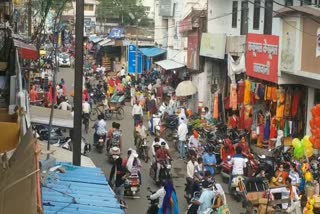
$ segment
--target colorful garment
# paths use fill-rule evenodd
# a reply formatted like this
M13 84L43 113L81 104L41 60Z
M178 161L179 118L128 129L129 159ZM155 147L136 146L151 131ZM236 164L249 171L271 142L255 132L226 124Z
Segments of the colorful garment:
M240 111L239 120L238 129L243 130L244 128L245 114L245 108L242 104L239 109Z
M245 80L244 96L243 101L244 105L250 104L250 100L251 88L251 82L249 80Z
M276 120L274 117L273 117L271 120L270 133L270 137L269 135L270 139L276 138L277 136Z
M266 120L264 130L264 139L265 141L269 140L270 134L270 117L267 117Z
M213 117L214 119L218 119L219 117L219 107L218 103L219 101L219 97L217 93L216 93L214 97L214 101L213 112Z
M230 106L232 110L237 110L237 85L235 84L231 84L230 87Z
M290 117L291 115L291 111L292 97L292 93L290 89L289 89L286 94L285 98L284 111L284 117Z
M239 105L240 104L244 102L245 85L245 84L243 80L242 80L238 81L237 101Z
M292 116L294 119L297 115L298 111L298 106L300 101L301 95L299 91L295 91L293 96L292 107Z

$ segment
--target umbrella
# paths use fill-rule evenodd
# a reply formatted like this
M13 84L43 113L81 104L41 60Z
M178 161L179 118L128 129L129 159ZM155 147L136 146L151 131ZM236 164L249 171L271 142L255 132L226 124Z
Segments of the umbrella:
M197 91L197 87L189 80L185 81L181 81L183 82L179 83L175 91L176 92L176 96L189 96L195 94Z

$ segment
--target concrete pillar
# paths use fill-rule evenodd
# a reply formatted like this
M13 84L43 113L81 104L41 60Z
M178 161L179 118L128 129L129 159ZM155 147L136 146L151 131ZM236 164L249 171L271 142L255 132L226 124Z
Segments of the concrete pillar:
M309 87L308 90L307 107L307 112L306 129L306 134L310 136L311 136L310 126L309 121L311 120L312 116L311 110L314 105L315 101L314 98L315 100L315 89Z

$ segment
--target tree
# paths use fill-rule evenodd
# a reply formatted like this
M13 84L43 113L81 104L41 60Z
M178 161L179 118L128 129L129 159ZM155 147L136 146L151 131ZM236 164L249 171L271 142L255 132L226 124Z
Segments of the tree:
M149 22L148 17L147 19L145 7L141 4L141 0L98 0L99 4L97 6L96 13L97 19L100 23L107 22L108 18L119 18L122 25L136 25L137 20L139 19L141 20L139 24L141 26L148 26ZM135 19L136 20L132 20L129 14L131 13L134 15Z

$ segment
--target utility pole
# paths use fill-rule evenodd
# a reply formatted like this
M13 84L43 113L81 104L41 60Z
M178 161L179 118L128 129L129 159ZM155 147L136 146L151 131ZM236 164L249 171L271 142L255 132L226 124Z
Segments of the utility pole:
M137 22L136 29L136 47L135 62L135 72L136 80L138 80L138 53L139 55L138 46L138 24Z
M28 37L31 38L32 30L32 0L29 0L28 3Z
M75 70L74 74L75 76L74 83L75 81L74 90L74 115L73 138L73 164L80 166L81 164L81 150L82 128L82 96L83 74L83 44L84 22L84 0L76 0L76 13L75 36L75 40L77 41L75 44Z

